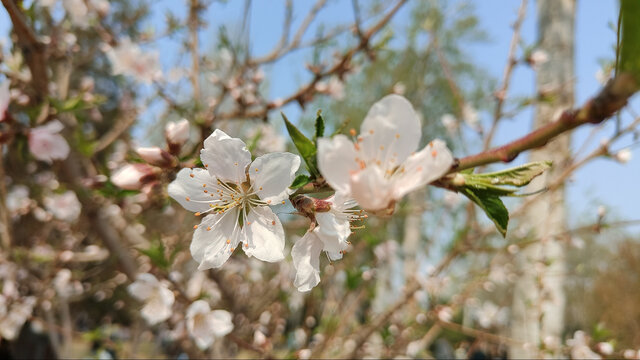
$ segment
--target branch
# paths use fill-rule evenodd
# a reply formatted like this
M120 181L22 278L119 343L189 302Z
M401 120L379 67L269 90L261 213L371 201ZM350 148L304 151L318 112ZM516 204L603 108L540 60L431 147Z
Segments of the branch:
M1 0L8 13L13 24L13 30L16 34L18 38L18 44L21 48L32 76L33 86L39 101L48 94L48 80L46 68L46 46L38 40L37 36L31 27L28 26L21 11L13 0Z
M632 75L628 73L623 73L608 82L598 95L590 100L580 108L566 111L555 121L548 124L519 139L500 147L462 158L451 168L450 173L498 162L509 162L513 160L522 152L543 146L559 135L587 123L598 124L610 117L627 104L628 99L637 91L637 85Z

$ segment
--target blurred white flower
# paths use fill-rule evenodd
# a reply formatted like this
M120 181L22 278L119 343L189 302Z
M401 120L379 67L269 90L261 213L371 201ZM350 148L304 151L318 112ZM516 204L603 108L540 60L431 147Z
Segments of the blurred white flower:
M404 94L406 91L406 85L402 82L397 82L397 83L393 85L392 90L393 93L400 95L404 95Z
M476 109L472 105L465 103L462 110L462 116L465 123L471 128L477 131L481 130L479 119L479 115Z
M59 133L64 127L62 123L57 120L53 120L46 124L32 129L29 131L28 140L29 150L36 159L49 163L53 160L65 160L69 154L70 150L68 143Z
M480 326L484 328L490 328L490 327L504 324L507 319L506 308L501 308L490 301L485 301L480 308L476 309L474 315Z
M318 163L320 171L328 183L339 193L356 200L360 206L366 210L387 210L393 207L395 202L408 193L441 177L449 170L453 162L453 157L443 141L437 139L429 143L423 150L414 153L418 146L421 136L421 127L419 118L412 106L404 97L393 94L385 97L372 106L361 126L361 133L354 144L346 135L337 135L332 138L322 138L318 140Z
M222 266L240 244L244 244L244 252L263 261L274 262L284 259L284 231L280 221L269 205L283 204L293 190L289 188L300 165L300 158L290 153L282 152L263 155L251 162L251 155L242 140L230 137L222 131L218 129L204 141L204 147L201 151L201 160L206 168L182 169L168 188L169 195L183 206L186 210L194 211L197 215L209 213L195 229L190 249L193 257L200 265L197 269L204 270Z
M437 316L440 321L446 322L450 322L452 319L454 314L452 308L448 306L441 306L437 311Z
M46 196L43 201L46 208L57 219L68 222L72 222L77 219L81 212L81 205L77 198L76 194L72 191L67 191L61 194L54 194Z
M160 79L162 75L159 60L159 53L156 51L144 51L136 44L131 42L130 38L122 38L117 47L107 49L106 54L112 64L112 73L115 75L127 75L143 83L148 84Z
M454 115L448 113L443 115L442 114L441 121L442 125L444 126L448 134L451 136L455 135L458 128L458 121Z
M155 178L155 173L153 168L146 164L136 163L138 164L127 164L115 172L111 177L111 182L122 189L131 190L138 190L151 180Z
M66 298L82 293L83 289L82 285L77 281L71 282L72 274L70 270L65 267L57 272L52 282L55 289L59 296Z
M177 163L177 159L170 154L164 150L158 147L140 147L136 149L136 152L143 160L152 165L162 167L174 167Z
M27 297L20 299L16 299L12 301L8 298L1 294L0 295L0 337L10 341L16 339L16 338L25 322L31 315L36 302L36 297Z
M364 218L362 210L350 210L357 205L354 200L347 199L338 194L325 200L330 207L328 211L314 213L318 225L312 231L308 231L302 238L296 241L291 251L296 274L294 284L301 292L309 291L319 283L320 279L319 259L322 251L326 252L331 261L340 260L349 245L347 239L351 233L351 221L358 221Z
M588 340L586 335L583 331L578 330L574 334L573 338L567 340L567 344L572 349L570 350L572 359L601 359L601 356L591 350L588 345Z
M379 244L374 248L374 253L376 257L379 261L387 261L391 259L395 256L397 256L398 247L398 242L394 240L388 240Z
M189 140L189 121L185 119L181 119L180 121L176 122L170 122L166 124L165 129L165 135L167 142L170 146L175 146L180 147Z
M596 80L602 85L604 85L610 80L611 76L611 71L606 71L601 68L596 71L595 76Z
M175 299L173 292L164 284L158 281L156 277L149 273L138 274L137 280L128 286L128 291L133 297L145 303L140 313L150 326L166 320L172 315L172 309Z
M89 0L89 7L100 15L105 16L109 13L110 9L110 4L108 0Z
M334 76L327 81L321 81L315 84L315 90L321 93L326 94L337 100L343 99L345 95L344 90L344 84L339 78Z
M84 0L62 0L63 7L69 16L73 25L77 26L81 28L87 28L89 24L89 10Z
M614 349L613 345L609 342L601 342L597 344L596 343L596 348L601 354L605 355L609 355L613 354Z
M195 341L197 346L202 350L206 349L211 346L216 338L223 337L232 331L234 327L232 320L232 314L224 310L211 310L209 304L203 300L197 300L190 305L186 313L186 326L190 335Z
M6 197L6 206L8 211L13 214L24 214L28 212L33 201L29 197L29 188L24 185L14 185L8 193Z
M10 82L9 80L5 80L0 83L0 122L4 121L10 100L10 92L9 90Z
M258 139L256 145L254 152L258 154L265 154L271 152L281 152L286 150L286 138L277 132L274 127L268 124L260 124L260 125L251 127L246 136L249 139Z
M630 149L626 148L617 152L614 156L615 159L619 162L623 164L625 164L629 162L632 158L632 153Z
M623 351L623 357L626 359L640 359L640 350L627 349Z
M539 65L546 63L549 59L548 53L544 50L536 49L530 54L529 61L531 65L535 68Z

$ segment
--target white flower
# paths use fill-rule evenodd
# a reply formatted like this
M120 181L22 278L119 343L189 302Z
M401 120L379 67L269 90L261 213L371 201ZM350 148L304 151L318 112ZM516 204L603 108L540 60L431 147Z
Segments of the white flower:
M159 53L156 51L144 51L136 44L132 43L129 38L125 38L120 41L117 47L108 49L106 54L112 64L112 72L115 76L121 74L131 76L142 83L149 84L161 77L162 73L159 62Z
M601 342L597 344L596 345L597 350L604 355L610 355L613 353L614 349L613 345L609 342Z
M6 111L7 111L10 100L10 93L9 89L10 83L7 79L1 83L0 84L0 122L4 120L5 119Z
M419 152L415 153L421 137L420 121L412 106L404 97L394 94L385 97L373 105L361 126L361 133L354 144L346 135L338 135L330 139L322 138L318 140L318 162L320 171L326 180L337 192L354 199L366 210L380 210L388 208L405 195L445 175L453 163L453 157L443 141L435 140Z
M257 138L255 152L259 153L280 152L286 150L286 139L276 131L274 127L268 124L261 124L261 125L252 127L247 133L247 139L253 139Z
M45 206L49 212L53 214L54 217L62 221L71 222L75 221L81 213L81 205L77 198L76 194L72 191L67 191L61 194L56 194L45 197L43 201Z
M632 157L632 153L630 149L626 148L617 152L614 156L615 159L619 162L623 164L624 164L628 163L631 159Z
M138 274L137 280L128 286L128 292L137 299L145 303L141 311L141 315L150 325L154 325L167 319L172 315L172 306L175 300L173 292L164 284L158 281L155 276L149 273Z
M73 24L81 28L87 28L89 24L89 13L88 8L83 0L63 0L62 3L65 10L69 16Z
M58 133L64 128L63 124L57 120L54 120L42 126L31 129L29 133L28 140L29 150L36 159L49 163L53 160L65 160L69 154L70 148L64 137Z
M567 345L571 346L571 359L601 359L601 356L596 353L592 351L588 345L588 340L586 334L582 331L579 330L574 333L574 335L572 339L567 340Z
M122 189L131 190L138 190L146 183L153 179L155 176L153 168L146 164L141 164L127 164L115 172L111 177L111 182Z
M462 112L462 116L464 121L468 126L477 131L480 131L479 115L476 109L470 104L466 103L463 107Z
M202 350L206 349L212 345L215 339L226 335L232 331L234 327L232 320L232 314L224 310L211 310L209 304L203 300L197 300L190 305L186 313L186 326L190 335L195 341L197 346Z
M503 324L506 320L506 309L500 307L489 301L485 301L480 308L476 310L475 315L476 319L481 327L485 328L489 328L495 325Z
M10 341L16 338L25 322L32 315L33 308L36 303L36 297L26 297L22 299L13 301L10 306L8 304L9 300L4 295L0 294L0 337Z
M228 259L239 244L243 242L245 253L264 261L273 262L284 259L284 233L281 222L268 205L284 204L286 199L293 191L289 187L300 164L300 158L290 153L272 153L261 156L251 162L251 155L244 142L239 139L230 137L219 129L205 140L201 155L201 159L206 169L182 169L168 188L169 194L187 210L194 211L197 215L209 213L196 228L190 248L192 256L199 264L199 270L220 267Z
M596 79L601 85L605 85L611 78L611 70L605 70L601 68L596 71L595 76Z
M529 59L530 64L535 68L538 64L539 65L546 63L549 59L549 57L546 51L538 49L536 49L530 54Z
M170 145L181 146L189 139L189 120L183 119L177 122L169 122L165 127L165 134L167 141Z
M354 200L346 200L339 194L326 200L330 205L329 211L315 213L317 225L313 230L309 231L300 239L294 245L291 252L296 273L294 284L301 292L309 291L319 283L320 279L319 257L322 251L326 252L330 260L334 261L340 259L349 245L347 239L351 233L351 221L357 221L366 217L361 210L350 210L357 205Z
M33 201L29 197L29 188L24 185L14 185L11 189L7 195L6 200L6 206L10 213L17 214L27 214Z
M441 118L441 122L442 124L445 128L448 134L451 136L455 135L456 132L458 128L458 122L454 115L447 113L448 114L444 114Z

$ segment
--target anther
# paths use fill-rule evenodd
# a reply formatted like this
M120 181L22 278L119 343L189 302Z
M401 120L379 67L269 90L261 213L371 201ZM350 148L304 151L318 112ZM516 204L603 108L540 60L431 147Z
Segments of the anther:
M190 201L190 198L188 197L184 198L187 200L185 201Z
M199 216L202 214L200 212L196 212L195 215L195 216Z
M257 168L255 168L255 172L258 172L260 170Z
M281 203L284 205L285 203L284 199Z
M206 230L209 231L211 230L211 227L207 227Z
M245 243L245 248L248 248L249 246L249 244L247 243Z
M272 225L275 225L276 223L276 222L274 219L272 222Z
M194 174L192 174L188 175L192 178L194 178Z
M230 242L230 239L227 239L226 242L228 244L230 244L231 240Z
M369 129L369 134L373 135L374 134L374 130L372 128L370 131Z
M208 193L208 190L204 190L204 193Z
M433 158L434 156L434 159L437 155L437 151L435 150L433 150L431 154Z
M194 225L193 228L193 229L197 229L198 227L198 225Z
M356 130L352 128L349 130L350 135L352 136L356 136Z
M400 138L400 134L396 134L395 136L397 140L398 139Z

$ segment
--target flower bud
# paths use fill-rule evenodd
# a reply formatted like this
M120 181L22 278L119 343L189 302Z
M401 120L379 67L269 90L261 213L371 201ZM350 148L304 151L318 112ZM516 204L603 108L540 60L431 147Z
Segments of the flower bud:
M156 175L153 168L146 164L127 164L115 172L111 177L111 182L122 189L131 190L139 190L147 183L153 181L156 177Z
M628 149L622 149L615 154L614 157L617 161L623 164L625 164L630 161L632 157L632 152Z
M170 152L174 154L178 152L182 146L189 138L189 123L187 119L182 119L181 121L168 123L165 128L165 132L166 140L169 146Z
M165 168L172 167L176 166L177 162L176 158L172 155L158 147L143 147L135 149L140 157L148 163L152 165Z

